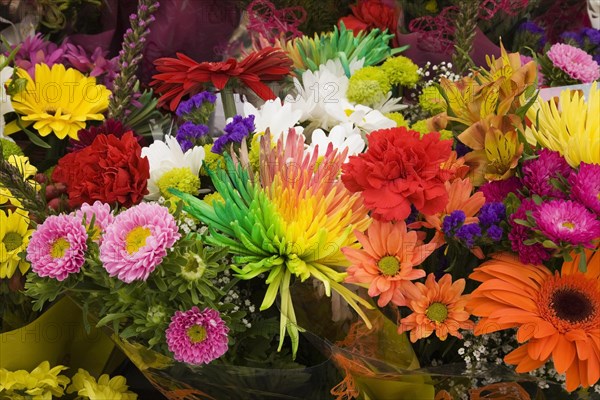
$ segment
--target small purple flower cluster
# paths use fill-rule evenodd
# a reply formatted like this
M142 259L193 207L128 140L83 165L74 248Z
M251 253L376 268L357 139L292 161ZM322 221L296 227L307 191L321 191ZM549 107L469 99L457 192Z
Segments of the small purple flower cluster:
M209 134L210 129L206 124L214 110L214 105L216 101L216 96L213 92L204 91L193 96L187 100L180 103L176 111L176 115L184 121L179 127L177 133L176 138L184 152L194 147L212 143L212 139Z
M234 143L240 143L248 136L255 131L254 119L254 115L250 115L245 118L237 114L230 123L228 123L224 129L225 134L216 139L211 150L213 153L222 154L227 144Z

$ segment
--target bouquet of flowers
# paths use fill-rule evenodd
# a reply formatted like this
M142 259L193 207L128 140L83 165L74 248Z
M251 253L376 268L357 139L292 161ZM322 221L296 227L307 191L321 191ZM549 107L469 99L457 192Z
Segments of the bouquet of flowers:
M140 370L167 398L377 398L415 397L437 399L499 397L594 398L600 396L600 255L600 125L596 114L600 104L600 88L591 83L587 96L568 88L550 102L540 97L539 65L549 79L571 84L564 74L585 83L597 78L598 67L577 68L581 53L554 46L538 63L504 49L464 76L449 63L417 65L396 46L399 37L385 31L399 15L390 12L390 21L369 21L375 2L361 2L340 26L312 37L298 34L253 41L253 50L221 62L199 62L181 53L155 60L157 71L149 87L140 93L136 70L157 4L142 0L126 35L111 84L100 85L91 70L81 71L63 62L36 62L31 73L15 61L20 48L14 49L6 89L10 97L4 133L20 135L23 141L51 148L37 172L23 156L11 154L1 161L0 184L12 208L3 214L13 228L1 230L3 247L11 251L7 271L30 268L24 287L36 311L66 295L81 307L85 323L105 330ZM209 124L220 96L228 119L221 132ZM251 91L261 100L235 107L233 93ZM74 90L51 97L53 85ZM4 140L1 147L20 150Z

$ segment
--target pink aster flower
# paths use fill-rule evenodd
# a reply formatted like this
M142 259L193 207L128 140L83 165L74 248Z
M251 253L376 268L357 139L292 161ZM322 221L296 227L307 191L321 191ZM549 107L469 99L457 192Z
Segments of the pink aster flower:
M90 56L82 46L78 46L68 43L63 46L65 53L64 57L73 67L83 73L93 77L101 77L100 82L106 86L110 91L113 82L118 73L118 56L111 59L106 58L108 52L98 46Z
M169 212L167 208L155 203L142 203L128 209L116 217L113 223L106 228L102 243L100 247L100 259L111 277L116 276L121 280L127 283L137 280L146 280L167 254L167 252L181 236L174 218Z
M179 361L191 364L207 364L220 357L228 351L228 333L229 329L221 318L219 312L213 309L206 308L201 312L196 306L187 311L178 311L172 316L170 324L166 331L166 338L169 350L174 354L174 358Z
M581 245L592 248L592 241L600 238L600 221L597 220L595 215L588 210L580 203L568 200L552 200L541 204L534 210L532 215L542 233L555 243L566 242L573 245Z
M597 216L600 216L600 165L595 164L581 163L578 173L574 173L570 176L569 183L571 186L571 193L572 199L581 203L591 210L596 213Z
M554 186L550 180L557 179L561 176L567 180L572 172L571 167L561 155L557 152L546 149L542 149L538 154L537 158L525 161L522 168L523 174L523 183L529 189L532 194L536 194L540 196L544 196L560 198L567 198L566 194Z
M61 281L67 278L69 274L79 272L85 260L85 253L87 249L87 232L80 219L72 215L61 214L56 216L49 216L36 230L32 235L27 250L27 259L31 264L32 270L41 277L50 277Z
M596 80L600 77L600 66L596 62L591 55L580 49L567 44L555 43L547 53L548 57L556 67L563 71L572 78L580 81L583 83L590 83Z
M14 62L16 66L26 70L32 78L35 76L35 65L41 63L47 64L50 67L55 64L63 63L64 59L64 48L44 39L40 33L39 33L34 36L27 37L21 44L21 46L15 56ZM16 48L16 44L13 48Z
M486 202L486 203L499 202L503 202L509 193L514 193L517 197L522 198L518 191L523 185L520 179L516 177L511 177L511 178L504 180L487 182L480 186L479 190L483 192Z
M113 223L114 219L111 210L110 205L99 201L95 201L92 206L87 203L82 204L79 210L75 211L74 214L88 229L93 218L94 222L93 227L92 238L96 243L101 243L102 235L108 226Z
M537 207L533 201L529 199L525 199L515 213L510 216L509 221L511 228L508 237L511 243L512 250L516 252L523 263L540 264L544 261L548 260L551 256L550 252L539 243L535 243L531 245L524 244L526 240L530 239L530 235L534 232L529 227L519 224L514 220L527 220L527 212L535 210Z

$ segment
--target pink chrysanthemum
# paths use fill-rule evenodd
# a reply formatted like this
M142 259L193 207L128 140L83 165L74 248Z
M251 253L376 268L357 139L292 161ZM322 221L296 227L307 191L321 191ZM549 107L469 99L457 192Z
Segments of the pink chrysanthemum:
M107 227L100 248L100 259L111 277L116 276L121 280L127 283L137 280L146 280L151 272L161 263L168 250L180 237L175 220L166 207L153 203L142 203L125 211L117 216L112 224Z
M522 187L522 183L520 179L516 177L512 177L506 180L494 181L488 182L480 186L479 190L483 192L486 202L486 203L497 202L503 202L506 197L510 193L514 193L517 197L522 198L518 191Z
M564 242L574 245L581 245L592 248L592 240L600 238L600 221L597 220L595 215L586 209L584 205L570 200L552 200L539 205L532 215L542 233L555 243Z
M532 231L529 227L519 224L514 220L527 220L527 212L535 210L537 207L532 200L525 199L515 213L510 216L509 221L511 228L508 236L511 243L511 247L519 256L521 262L529 264L540 264L550 258L550 252L539 243L535 243L531 245L525 244L525 241L530 238Z
M61 281L67 278L69 274L79 272L85 260L85 253L87 249L87 232L80 219L72 215L49 216L36 230L32 235L27 250L27 259L31 264L32 270L41 277L50 277Z
M172 316L170 324L166 331L166 338L169 350L174 354L174 358L179 361L191 364L207 364L220 357L228 351L228 333L229 329L221 318L218 311L208 308L201 311L195 306L191 310L185 311L178 311Z
M548 57L556 67L563 71L572 78L580 81L583 83L590 83L596 80L600 77L600 66L596 62L591 55L580 49L566 44L556 43L550 49L547 53Z
M569 184L571 185L571 195L573 199L578 201L594 212L600 217L600 165L594 164L582 163L579 168L578 172L572 174L569 180Z
M567 197L565 193L555 187L550 180L557 179L561 176L567 180L570 176L572 170L566 160L557 152L546 149L542 149L538 154L537 158L525 161L522 168L523 174L523 183L529 189L532 194L536 194L540 196L545 196L565 199Z
M101 243L102 239L102 235L108 226L113 223L114 219L111 210L110 205L99 201L95 201L92 206L84 202L79 210L75 211L74 215L89 228L89 227L93 219L93 232L91 232L92 239L97 243Z

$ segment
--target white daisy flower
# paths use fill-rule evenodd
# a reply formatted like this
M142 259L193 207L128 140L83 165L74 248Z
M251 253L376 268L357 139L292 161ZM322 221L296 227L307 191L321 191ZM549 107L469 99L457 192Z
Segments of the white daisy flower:
M348 148L348 152L347 157L361 153L364 149L366 145L359 129L354 127L352 123L346 123L334 126L327 135L322 129L313 130L311 142L306 151L312 154L317 147L319 156L323 156L325 155L330 144L340 152L347 148Z

